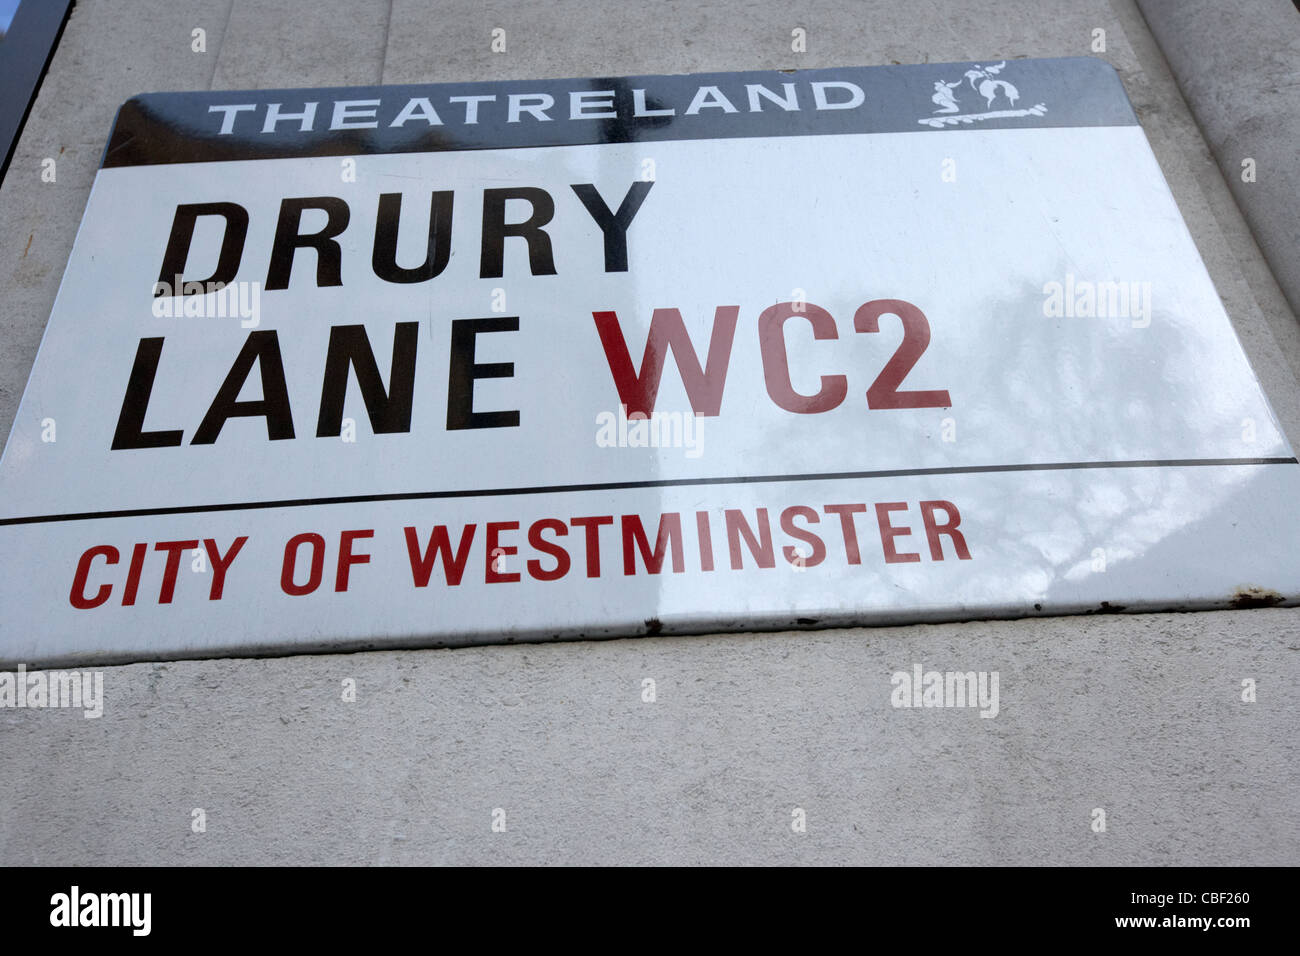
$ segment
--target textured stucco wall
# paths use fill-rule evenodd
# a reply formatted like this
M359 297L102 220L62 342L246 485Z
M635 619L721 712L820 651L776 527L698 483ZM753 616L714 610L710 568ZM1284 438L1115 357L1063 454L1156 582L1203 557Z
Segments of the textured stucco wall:
M1141 0L1139 5L1233 191L1294 309L1300 306L1300 113L1294 105L1300 86L1300 12L1291 0L1253 0L1245 4L1224 4L1209 0Z
M129 665L105 670L106 715L91 721L69 712L0 710L0 863L705 862L1014 863L1296 863L1300 858L1296 805L1300 608L1216 613L1065 618L879 629ZM1293 444L1300 438L1300 334L1137 9L1129 2L719 3L505 3L324 0L311 4L80 0L0 192L0 428L12 422L116 105L148 90L326 85L845 65L1090 54L1095 29L1106 30L1106 58L1118 68L1224 302ZM937 670L999 671L1001 713L892 709L890 674L918 663ZM58 183L40 182L41 158L58 157ZM489 52L491 28L507 29L508 53ZM790 29L808 30L808 53L790 52ZM1258 702L1241 702L1241 679L1257 680ZM190 51L192 28L207 30L207 53ZM1106 808L1107 833L1092 832L1091 811ZM791 831L793 808L807 812L807 832ZM191 832L193 809L206 811L206 833ZM493 808L505 809L506 832L492 832ZM656 681L656 701L642 701L643 679ZM356 702L340 699L347 679L356 681Z

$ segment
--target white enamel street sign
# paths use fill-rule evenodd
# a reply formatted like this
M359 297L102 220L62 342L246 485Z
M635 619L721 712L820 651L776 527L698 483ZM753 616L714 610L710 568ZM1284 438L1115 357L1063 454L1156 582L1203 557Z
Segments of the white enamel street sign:
M1295 603L1300 470L1247 361L1113 70L1085 58L879 68L347 89L159 94L133 98L120 111L0 468L0 662L35 664L1057 614Z

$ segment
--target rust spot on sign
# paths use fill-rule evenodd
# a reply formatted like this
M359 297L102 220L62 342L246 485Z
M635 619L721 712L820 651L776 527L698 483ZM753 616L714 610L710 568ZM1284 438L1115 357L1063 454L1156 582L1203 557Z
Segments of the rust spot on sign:
M1085 611L1085 614L1110 614L1121 613L1126 610L1126 606L1116 604L1106 601L1102 601L1097 608Z
M1230 602L1231 607L1239 609L1271 607L1281 604L1284 599L1282 595L1275 591L1261 588L1243 586L1236 590Z

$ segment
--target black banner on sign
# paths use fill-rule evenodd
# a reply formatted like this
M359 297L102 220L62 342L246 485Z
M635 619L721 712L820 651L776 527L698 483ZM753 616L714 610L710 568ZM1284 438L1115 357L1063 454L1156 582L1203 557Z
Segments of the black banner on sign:
M982 129L1123 126L1138 124L1115 70L1099 58L1065 58L806 70L309 89L144 94L122 105L103 159L103 167L284 158L688 140Z

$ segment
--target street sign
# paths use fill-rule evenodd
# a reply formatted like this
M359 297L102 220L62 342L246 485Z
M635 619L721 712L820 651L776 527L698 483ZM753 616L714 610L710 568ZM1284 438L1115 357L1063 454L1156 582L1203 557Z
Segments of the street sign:
M1300 469L1249 365L1112 68L1080 58L893 67L370 88L152 94L121 107L0 470L0 660L27 663L139 659L1293 603L1300 594Z

